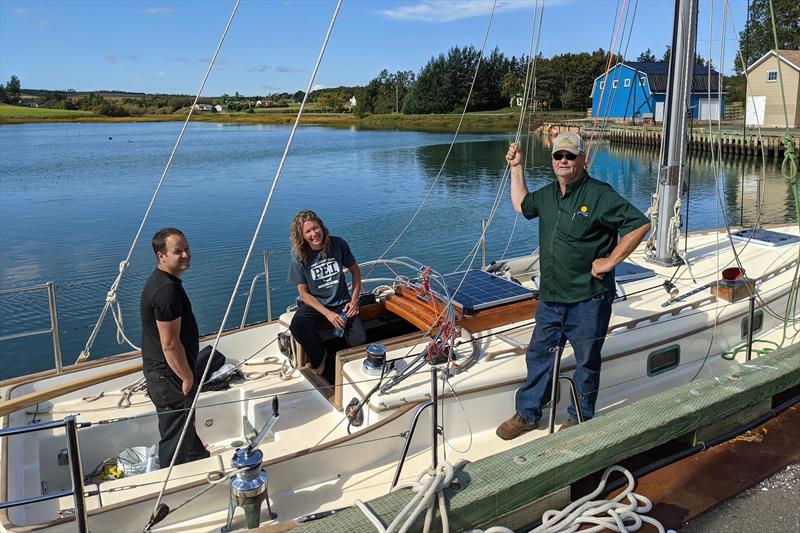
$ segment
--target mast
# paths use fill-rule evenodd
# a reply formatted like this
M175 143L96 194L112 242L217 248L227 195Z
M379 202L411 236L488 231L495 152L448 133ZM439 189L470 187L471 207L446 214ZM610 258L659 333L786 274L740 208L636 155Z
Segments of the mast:
M680 214L675 214L675 207L683 181L683 163L686 156L689 132L688 125L697 33L698 0L676 0L673 36L663 123L663 145L660 176L657 218L655 230L655 250L651 250L650 260L661 265L672 266L681 262L676 246L676 236L680 230Z

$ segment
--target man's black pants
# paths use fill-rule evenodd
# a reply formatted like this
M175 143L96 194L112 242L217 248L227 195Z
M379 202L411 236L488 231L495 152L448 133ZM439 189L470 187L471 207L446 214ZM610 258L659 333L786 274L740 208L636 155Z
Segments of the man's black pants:
M326 350L317 328L328 321L323 315L304 303L300 302L291 322L290 329L293 336L301 345L307 354L313 367L319 367L326 356ZM366 343L367 337L360 315L348 319L344 337L349 347L357 346ZM341 313L344 306L329 308L336 313Z
M210 456L196 432L194 416L190 422L180 450L177 450L178 442L184 425L187 419L192 401L198 389L196 384L189 396L183 395L178 379L165 370L153 370L145 372L148 393L156 408L158 415L158 423L160 436L159 447L159 461L161 468L169 465L174 455L178 455L174 464L181 464Z

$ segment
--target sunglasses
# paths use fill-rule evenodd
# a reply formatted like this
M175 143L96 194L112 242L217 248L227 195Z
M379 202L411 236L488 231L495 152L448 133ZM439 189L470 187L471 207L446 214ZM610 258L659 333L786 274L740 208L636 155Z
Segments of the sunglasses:
M553 160L558 161L563 160L561 159L565 158L570 161L576 160L577 156L578 155L568 152L557 152L552 154L552 156Z

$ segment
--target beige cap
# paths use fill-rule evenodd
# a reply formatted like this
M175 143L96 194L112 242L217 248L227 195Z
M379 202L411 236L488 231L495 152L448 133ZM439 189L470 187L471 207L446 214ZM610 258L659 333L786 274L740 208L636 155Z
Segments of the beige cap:
M584 153L583 139L576 133L572 132L566 132L558 135L555 139L552 146L552 153L555 153L559 151L564 151L579 155Z

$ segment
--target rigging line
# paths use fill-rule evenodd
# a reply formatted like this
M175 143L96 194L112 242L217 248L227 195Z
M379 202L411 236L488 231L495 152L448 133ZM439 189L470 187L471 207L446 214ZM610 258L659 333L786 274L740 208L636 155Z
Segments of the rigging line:
M620 8L620 0L618 0L619 13L615 16L616 20L610 47L609 50L609 56L603 78L604 81L607 82L608 74L610 71L614 55L614 50L616 47L616 41L621 27L622 15L628 0L623 0L622 6ZM590 157L593 139L593 136L590 136L586 149L586 157ZM607 83L604 83L600 91L600 97L599 102L603 102L603 96L607 87ZM592 128L593 133L597 125L597 117L594 117ZM600 104L598 104L598 109L599 111Z
M212 347L212 354L216 349L232 308L235 297L247 267L269 207L294 137L326 49L343 0L338 0L309 82L284 150L274 178L251 241L235 284L219 329ZM153 509L153 517L163 497L167 483L174 467L178 454L174 454L170 463L168 471ZM185 422L177 446L180 449L190 423L194 423L191 414L196 406L200 395L198 390L194 397L191 408L190 413ZM209 357L200 379L200 383L204 382L213 358Z
M482 241L485 237L493 220L503 195L507 183L510 176L510 165L507 163L496 195L485 226L482 229L480 236L471 250L467 252L464 258L455 270L458 271L465 262L471 256L467 270L472 266ZM529 48L529 56L528 73L526 76L525 90L523 94L523 102L527 101L530 87L527 81L531 76L532 64L535 64L535 59L530 56L530 48L533 42L533 36L535 32L535 10L534 17ZM525 118L524 106L522 106L515 136L515 142L519 143ZM441 312L422 337L427 336L433 328L436 323L440 320L443 314L451 305L453 298L449 298ZM463 284L467 275L466 270L461 280L452 297L454 297ZM542 11L544 3L542 1Z
M378 260L383 259L405 233L419 214L431 195L442 174L451 154L464 120L471 98L483 58L485 48L492 25L492 23L496 8L497 0L494 0L490 16L488 21L478 59L465 103L456 129L441 166L435 178L422 201L417 209L405 226L396 237L379 257ZM369 277L372 271L371 269L364 277Z
M756 109L756 121L757 137L761 150L762 172L762 183L766 183L766 155L764 147L760 118ZM785 341L785 330L790 320L790 315L793 304L789 300L784 315L784 338L781 343L781 347ZM732 237L728 231L728 238L730 242L736 263L741 268L743 268L738 252L733 245ZM732 16L730 16L730 10L728 0L724 0L724 5L735 34L736 32L735 23ZM792 189L795 196L795 204L798 222L800 220L800 202L798 202L796 187ZM742 72L745 76L746 86L752 94L752 88L749 75L746 70ZM797 268L794 276L793 285L800 281L800 262L798 262ZM746 65L740 46L738 49L738 55L743 65ZM760 205L757 209L757 224L760 220L761 210ZM757 293L756 297L764 307L767 305ZM775 38L777 33L773 31ZM798 256L800 259L800 251Z
M797 183L796 177L797 173L797 163L795 158L793 141L789 129L789 124L784 85L784 79L782 75L781 60L774 13L773 2L769 0L769 9L773 38L775 46L776 61L778 65L778 77L780 84L783 108L786 126L784 138L782 142L784 145L784 160L781 167L782 174L789 182L792 187L795 203L795 210L798 226L800 226L800 198L798 198ZM794 299L787 304L787 309L785 314L787 321L790 313L796 310L797 298L795 291L796 282L792 284L792 292L790 300ZM785 342L786 330L784 326L784 333L781 345ZM798 250L798 258L800 261L800 250ZM800 262L796 273L800 271ZM799 281L796 274L795 282Z
M236 1L224 30L220 38L205 74L177 138L161 176L155 189L124 261L120 263L119 272L109 290L108 295L115 294L121 282L122 277L129 264L138 241L160 190L164 182L191 118L195 107L203 91L235 16L241 1ZM84 349L78 358L88 358L95 340L109 308L112 305L108 297Z
M525 88L523 92L523 108L528 107L528 120L526 149L524 154L525 160L522 167L527 167L528 157L533 163L532 148L532 138L530 130L535 112L537 84L536 73L537 57L538 59L544 6L544 0L542 0L539 16L538 27L536 23L536 4L534 4L533 21L533 26L535 30L531 35L531 42L529 45L529 68L530 66L530 51L533 47L532 75L530 77L530 85L532 88L532 96L526 100L526 92L530 91L527 78ZM515 212L515 216L511 231L505 248L500 258L502 261L508 251L514 236L515 231L519 218L519 213ZM536 35L536 39L535 49L533 46L534 32Z
M611 122L608 120L612 111L611 106L616 95L617 89L612 84L612 89L607 108L607 112L601 124L600 132L597 136L599 142L608 130L610 126ZM630 27L628 30L627 40L624 51L620 50L622 52L620 55L623 60L627 54L638 9L638 0L635 1ZM638 71L635 71L632 81L632 93L637 90ZM591 168L597 154L590 154L588 167ZM616 74L616 79L617 85L622 74L620 69ZM592 135L597 135L593 127ZM623 24L623 37L625 32ZM617 65L621 63L618 59ZM627 10L626 12L626 20L627 18Z
M721 157L721 147L718 143L715 150L713 135L711 140L712 162L712 170L714 174L715 191L719 202L715 202L715 225L719 227L719 214L722 210L727 232L729 232L729 227L719 188L719 167L717 157ZM700 366L693 377L688 381L693 382L699 376L710 356L716 335L720 314L720 297L715 300L714 322L707 350ZM713 28L714 0L711 0L711 4L709 20L709 56L707 68L707 98L711 102L711 64L713 40ZM715 232L716 248L715 257L717 272L720 272L720 255L719 232ZM694 58L691 58L691 72L690 85L693 85L694 77ZM691 183L691 159L688 155L688 146L687 149L687 158L689 158L688 175L688 182ZM708 118L709 132L713 132L713 122L710 112ZM687 193L687 203L686 207L687 219L687 238L688 236L688 218L689 206ZM719 68L724 69L724 55ZM692 125L690 121L688 134L691 135ZM684 261L688 264L688 256ZM689 116L694 118L693 113ZM692 91L688 92L691 96Z

